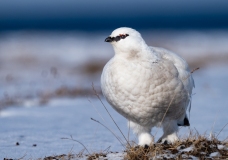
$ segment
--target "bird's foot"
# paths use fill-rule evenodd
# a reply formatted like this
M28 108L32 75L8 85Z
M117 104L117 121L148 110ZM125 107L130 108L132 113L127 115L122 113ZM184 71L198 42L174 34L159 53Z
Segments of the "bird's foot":
M139 136L139 145L142 146L148 146L154 142L152 135L149 133L141 133Z
M149 145L144 145L144 150L145 150L149 149Z
M168 139L163 139L161 138L156 142L159 143L166 145L170 143L166 140Z
M134 149L135 151L141 149L139 150L143 150L146 154L147 153L150 151L150 147L151 146L147 145L142 146L138 145L134 147Z
M165 137L162 136L157 142L157 143L161 143L167 145L168 144L172 144L178 140L178 138L176 134L176 133L168 135Z

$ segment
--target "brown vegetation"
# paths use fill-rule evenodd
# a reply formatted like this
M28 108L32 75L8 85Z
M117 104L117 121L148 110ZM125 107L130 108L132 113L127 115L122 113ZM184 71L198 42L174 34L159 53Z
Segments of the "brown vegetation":
M224 141L224 142L220 141L213 136L211 139L204 137L206 136L199 135L195 135L193 136L189 136L188 138L180 140L173 144L162 144L158 143L152 145L147 148L141 147L128 147L126 153L125 159L136 160L147 160L155 158L158 159L174 159L172 160L180 159L178 160L187 159L192 159L193 156L198 158L201 159L223 159L228 158L228 142Z

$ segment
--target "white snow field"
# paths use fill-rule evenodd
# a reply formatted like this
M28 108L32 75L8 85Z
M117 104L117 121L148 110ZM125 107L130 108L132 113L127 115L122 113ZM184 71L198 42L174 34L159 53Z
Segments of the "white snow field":
M99 100L95 98L90 98L91 104L87 98L79 98L73 99L64 98L60 99L52 99L49 103L44 106L28 107L24 107L16 106L8 108L0 112L0 124L1 128L0 135L0 159L7 158L19 158L25 155L26 159L31 158L35 159L53 155L72 153L77 153L84 148L78 143L74 141L60 139L67 136L69 139L71 134L74 139L79 141L84 144L91 153L102 151L111 146L110 151L123 151L124 149L115 137L106 129L99 124L89 119L92 118L91 117L107 125L105 126L112 128L121 138L121 135L112 122ZM194 73L194 78L196 82L196 87L193 93L197 93L193 97L190 120L191 125L191 129L196 130L200 133L209 136L212 131L216 136L228 121L227 116L227 111L228 101L226 92L228 88L227 82L223 79L228 79L227 68L228 66L213 66L208 68L202 68L198 71ZM126 120L109 106L104 99L102 99L124 134L127 136L128 129ZM221 141L228 137L228 126L221 131L218 137ZM182 136L188 135L190 129L181 127L180 134ZM158 139L161 133L160 129L152 130L152 134ZM136 137L131 134L129 139L135 141ZM105 123L99 115L99 114L104 118ZM20 145L16 146L17 141ZM36 147L32 146L36 143Z

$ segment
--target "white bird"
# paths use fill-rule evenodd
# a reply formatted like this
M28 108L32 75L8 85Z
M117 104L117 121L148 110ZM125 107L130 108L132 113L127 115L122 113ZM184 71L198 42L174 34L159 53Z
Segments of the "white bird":
M114 57L105 65L101 77L101 84L102 92L106 99L112 107L129 121L130 126L138 137L139 141L139 145L145 146L154 143L154 139L151 133L152 127L161 126L164 132L159 141L165 143L172 143L178 140L177 134L178 130L178 126L190 126L186 113L191 97L194 82L190 71L187 62L176 54L163 48L152 47L147 45L139 32L131 28L122 27L113 31L109 37L105 39L105 42L110 42L113 46L115 53Z

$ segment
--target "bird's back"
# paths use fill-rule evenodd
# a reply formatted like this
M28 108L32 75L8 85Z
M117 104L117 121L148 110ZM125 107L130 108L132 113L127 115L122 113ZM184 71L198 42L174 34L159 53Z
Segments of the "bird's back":
M163 48L154 47L150 47L152 51L153 52L155 53L163 59L165 59L171 61L173 63L177 70L179 75L179 78L182 82L185 87L186 91L188 92L189 96L191 96L193 87L195 87L194 81L192 76L188 65L186 61L178 55L170 51Z

